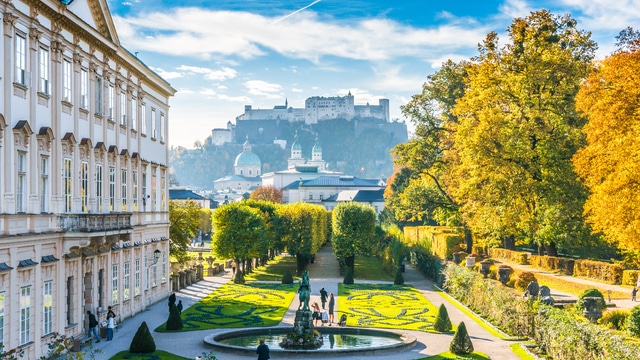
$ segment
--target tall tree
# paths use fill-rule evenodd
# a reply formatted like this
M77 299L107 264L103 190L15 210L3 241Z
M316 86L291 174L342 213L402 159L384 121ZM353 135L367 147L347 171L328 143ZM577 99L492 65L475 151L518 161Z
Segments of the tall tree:
M375 234L375 211L371 206L355 202L345 202L337 205L332 212L333 217L332 220L333 231L332 240L333 251L337 258L341 258L345 260L345 265L352 269L352 274L355 274L354 270L354 259L356 254L365 255L370 255L372 250L376 244L372 240Z
M509 42L500 49L496 33L488 34L468 72L467 90L452 112L458 116L454 147L457 160L448 180L456 199L462 203L464 218L474 231L498 238L513 234L545 247L549 255L557 254L556 246L590 234L580 214L587 192L574 174L571 158L584 141L581 131L584 120L575 109L575 97L580 83L590 71L596 45L590 38L590 34L577 29L575 20L568 16L556 16L544 10L531 13L527 18L516 18L508 29Z
M297 260L297 270L300 272L305 268L311 258L320 248L326 239L326 211L323 207L306 203L301 202L297 203L280 205L277 209L277 224L274 225L277 230L277 237L283 240L289 253L296 256Z
M583 130L586 135L587 145L574 156L574 162L578 173L591 192L585 206L585 213L595 230L604 233L608 239L618 244L627 252L640 251L640 206L640 183L638 177L640 169L640 33L629 27L620 33L617 51L606 58L582 85L577 97L577 108L585 113L589 119Z
M186 260L188 247L200 228L201 221L200 214L200 208L196 201L189 200L185 201L169 201L169 216L170 226L169 230L170 240L170 252L178 261L182 261Z
M252 191L250 195L250 199L257 200L262 200L271 202L276 203L282 203L282 190L272 185L265 185L259 187Z

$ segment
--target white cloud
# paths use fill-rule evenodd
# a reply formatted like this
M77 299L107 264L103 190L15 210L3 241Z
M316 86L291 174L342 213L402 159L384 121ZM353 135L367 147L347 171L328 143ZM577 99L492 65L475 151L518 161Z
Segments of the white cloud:
M183 76L183 73L179 72L167 71L161 68L158 68L150 67L150 69L157 73L160 76L166 80L172 79L179 78Z
M499 8L501 15L509 19L520 18L528 16L532 9L526 1L522 0L506 0L504 4L502 4Z
M243 83L249 93L255 95L264 97L270 99L278 99L283 97L282 92L281 94L282 89L281 85L260 80L250 80Z
M297 88L292 88L292 90L291 88L292 92L297 93L303 93L304 91L304 90Z
M234 69L228 67L224 67L218 70L202 67L182 65L176 69L187 73L196 74L203 74L205 79L209 80L218 81L223 81L228 79L232 79L236 77L237 73Z

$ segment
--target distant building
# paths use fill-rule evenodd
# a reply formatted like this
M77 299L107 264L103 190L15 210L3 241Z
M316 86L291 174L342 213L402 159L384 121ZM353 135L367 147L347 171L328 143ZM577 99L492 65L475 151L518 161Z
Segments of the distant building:
M227 128L216 128L212 130L212 134L211 143L216 146L220 146L226 143L234 143L235 133L234 135L235 126L229 121L227 124Z
M327 97L315 96L306 99L304 108L298 108L288 107L288 101L285 101L285 105L280 105L276 106L272 109L253 109L251 105L245 105L245 110L243 114L236 117L236 121L251 120L286 120L290 122L303 122L307 124L315 124L323 120L336 119L343 118L347 120L351 120L356 117L381 119L386 122L390 122L389 107L389 99L380 99L378 105L355 105L354 101L354 97L349 91L348 95L343 96Z
M213 185L215 194L214 199L222 203L226 200L231 201L236 199L258 187L261 185L261 170L262 164L260 159L252 150L248 138L243 145L243 152L236 157L234 165L234 174L215 180Z
M367 204L373 207L377 217L385 207L384 188L375 190L347 190L341 191L335 195L323 200L323 206L328 210L333 210L340 202L350 202L350 201Z
M323 206L329 210L333 209L338 202L343 201L361 201L374 204L371 197L377 193L363 193L357 198L358 193L363 190L372 191L384 191L386 185L384 181L380 179L362 179L352 176L322 176L312 179L295 181L291 183L283 188L283 203L294 203L299 201L318 204ZM380 202L377 196L375 202Z
M169 188L169 196L170 200L175 201L179 201L184 202L189 201L193 201L198 204L202 208L211 208L211 200L200 195L196 193L191 190L182 188Z

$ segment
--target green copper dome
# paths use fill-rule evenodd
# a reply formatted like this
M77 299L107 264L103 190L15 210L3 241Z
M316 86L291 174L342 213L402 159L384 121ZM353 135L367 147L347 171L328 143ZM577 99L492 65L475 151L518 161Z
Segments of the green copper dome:
M312 149L312 153L321 153L322 151L321 145L320 145L319 141L318 136L316 136L315 141L315 143Z
M294 151L302 151L302 147L300 143L298 141L298 136L297 131L294 137L294 141L292 144L291 150Z
M236 157L234 166L254 166L261 167L261 161L259 157L255 154L251 152L243 152Z

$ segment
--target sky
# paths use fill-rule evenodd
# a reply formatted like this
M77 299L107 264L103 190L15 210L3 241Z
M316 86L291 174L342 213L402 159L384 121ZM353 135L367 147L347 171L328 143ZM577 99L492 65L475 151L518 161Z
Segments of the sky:
M157 0L107 0L121 44L172 85L178 92L169 100L169 145L193 148L197 141L204 142L214 128L223 128L244 112L245 105L268 110L287 101L293 108L303 108L305 99L314 96L343 96L350 92L354 95L356 105L377 104L380 98L389 98L391 119L405 120L399 108L421 91L422 83L448 59L459 61L477 55L477 45L493 30L506 41L506 30L514 18L527 16L532 11L547 9L558 15L569 14L578 21L578 28L590 32L599 46L598 57L603 58L612 52L619 32L628 26L640 27L640 0L565 0L535 1L513 0L436 1L428 0L195 0L178 1Z

